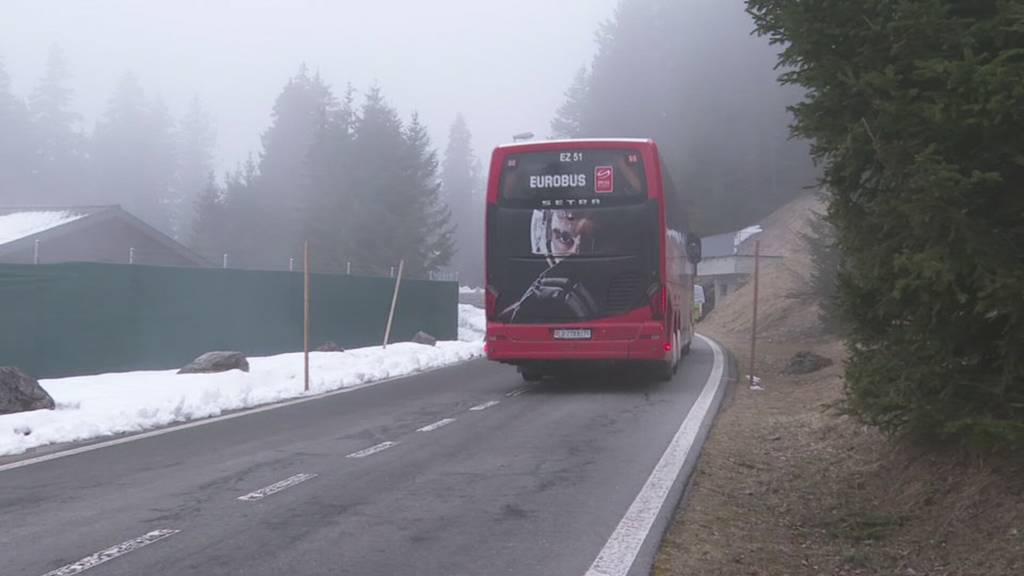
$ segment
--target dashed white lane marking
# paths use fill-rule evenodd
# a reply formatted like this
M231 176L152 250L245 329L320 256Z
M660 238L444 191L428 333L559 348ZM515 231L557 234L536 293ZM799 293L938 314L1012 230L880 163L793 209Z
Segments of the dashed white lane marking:
M506 393L506 396L510 398L516 397L524 393L529 389L525 387L521 388L519 388Z
M180 532L179 530L167 529L163 529L150 532L142 536L111 547L81 559L73 563L47 573L43 576L72 576L131 552Z
M386 441L370 447L347 455L346 458L362 458L385 450L398 444L398 442Z
M641 548L672 487L692 450L703 421L708 416L721 383L724 370L724 355L720 347L715 342L698 335L714 351L714 361L712 369L702 391L643 487L588 571L584 576L623 576L627 575Z
M316 477L317 474L300 473L291 477L237 498L238 500L247 501L256 501Z
M500 403L500 401L493 400L471 407L468 411L481 411L494 406Z
M454 418L446 418L428 425L418 429L417 432L430 432L438 429L452 423L457 419Z

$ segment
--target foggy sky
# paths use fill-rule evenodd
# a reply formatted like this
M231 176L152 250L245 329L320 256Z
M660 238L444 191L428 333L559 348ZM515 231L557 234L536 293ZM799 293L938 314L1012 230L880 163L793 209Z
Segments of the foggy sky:
M415 108L431 131L435 147L442 153L450 123L458 110L466 114L480 158L485 164L492 147L527 129L547 136L548 124L576 70L593 58L597 25L612 16L617 0L368 0L3 0L0 9L0 54L19 96L27 96L43 71L49 46L57 44L64 50L73 77L74 109L83 116L82 126L90 134L97 118L102 114L119 78L129 69L138 76L149 96L160 96L178 119L192 95L198 95L216 120L218 136L217 165L220 173L260 150L259 134L268 126L274 98L303 61L319 72L339 96L348 82L361 90L376 81L405 119Z

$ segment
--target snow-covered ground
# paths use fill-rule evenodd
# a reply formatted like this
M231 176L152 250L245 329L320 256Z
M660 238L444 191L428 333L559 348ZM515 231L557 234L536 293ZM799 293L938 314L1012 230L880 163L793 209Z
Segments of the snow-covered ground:
M39 381L55 400L58 409L0 415L0 455L18 454L34 447L61 442L79 441L114 434L136 432L177 422L215 416L227 411L251 407L303 396L303 354L294 353L260 358L249 358L250 372L233 371L219 374L178 375L175 370L131 372L46 380ZM483 310L460 304L459 342L439 342L436 347L407 343L347 350L341 353L310 353L311 395L369 382L406 375L456 363L483 355Z
M42 232L55 227L82 218L85 214L68 211L58 210L41 210L35 211L18 212L0 215L0 245Z
M464 342L483 341L486 330L486 322L485 313L483 309L467 304L459 304L459 317L458 336L459 340Z
M459 291L460 294L483 294L483 289L481 288L470 287L464 286L460 286Z

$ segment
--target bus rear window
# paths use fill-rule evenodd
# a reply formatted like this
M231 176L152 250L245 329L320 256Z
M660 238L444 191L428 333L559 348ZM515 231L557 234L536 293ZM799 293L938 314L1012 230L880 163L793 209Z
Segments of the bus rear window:
M502 170L499 195L503 205L537 208L551 208L563 206L594 206L617 205L643 201L647 195L645 176L642 158L638 151L624 149L614 150L586 149L582 150L562 150L513 154L506 157Z

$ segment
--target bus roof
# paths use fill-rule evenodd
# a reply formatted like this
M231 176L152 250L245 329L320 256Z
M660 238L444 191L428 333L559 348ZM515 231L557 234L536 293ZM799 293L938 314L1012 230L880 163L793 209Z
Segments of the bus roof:
M578 145L589 146L623 144L656 146L655 142L651 139L637 138L586 138L584 139L566 139L544 140L510 143L500 145L496 147L496 150L512 150L523 151L553 149L563 148L572 145Z

